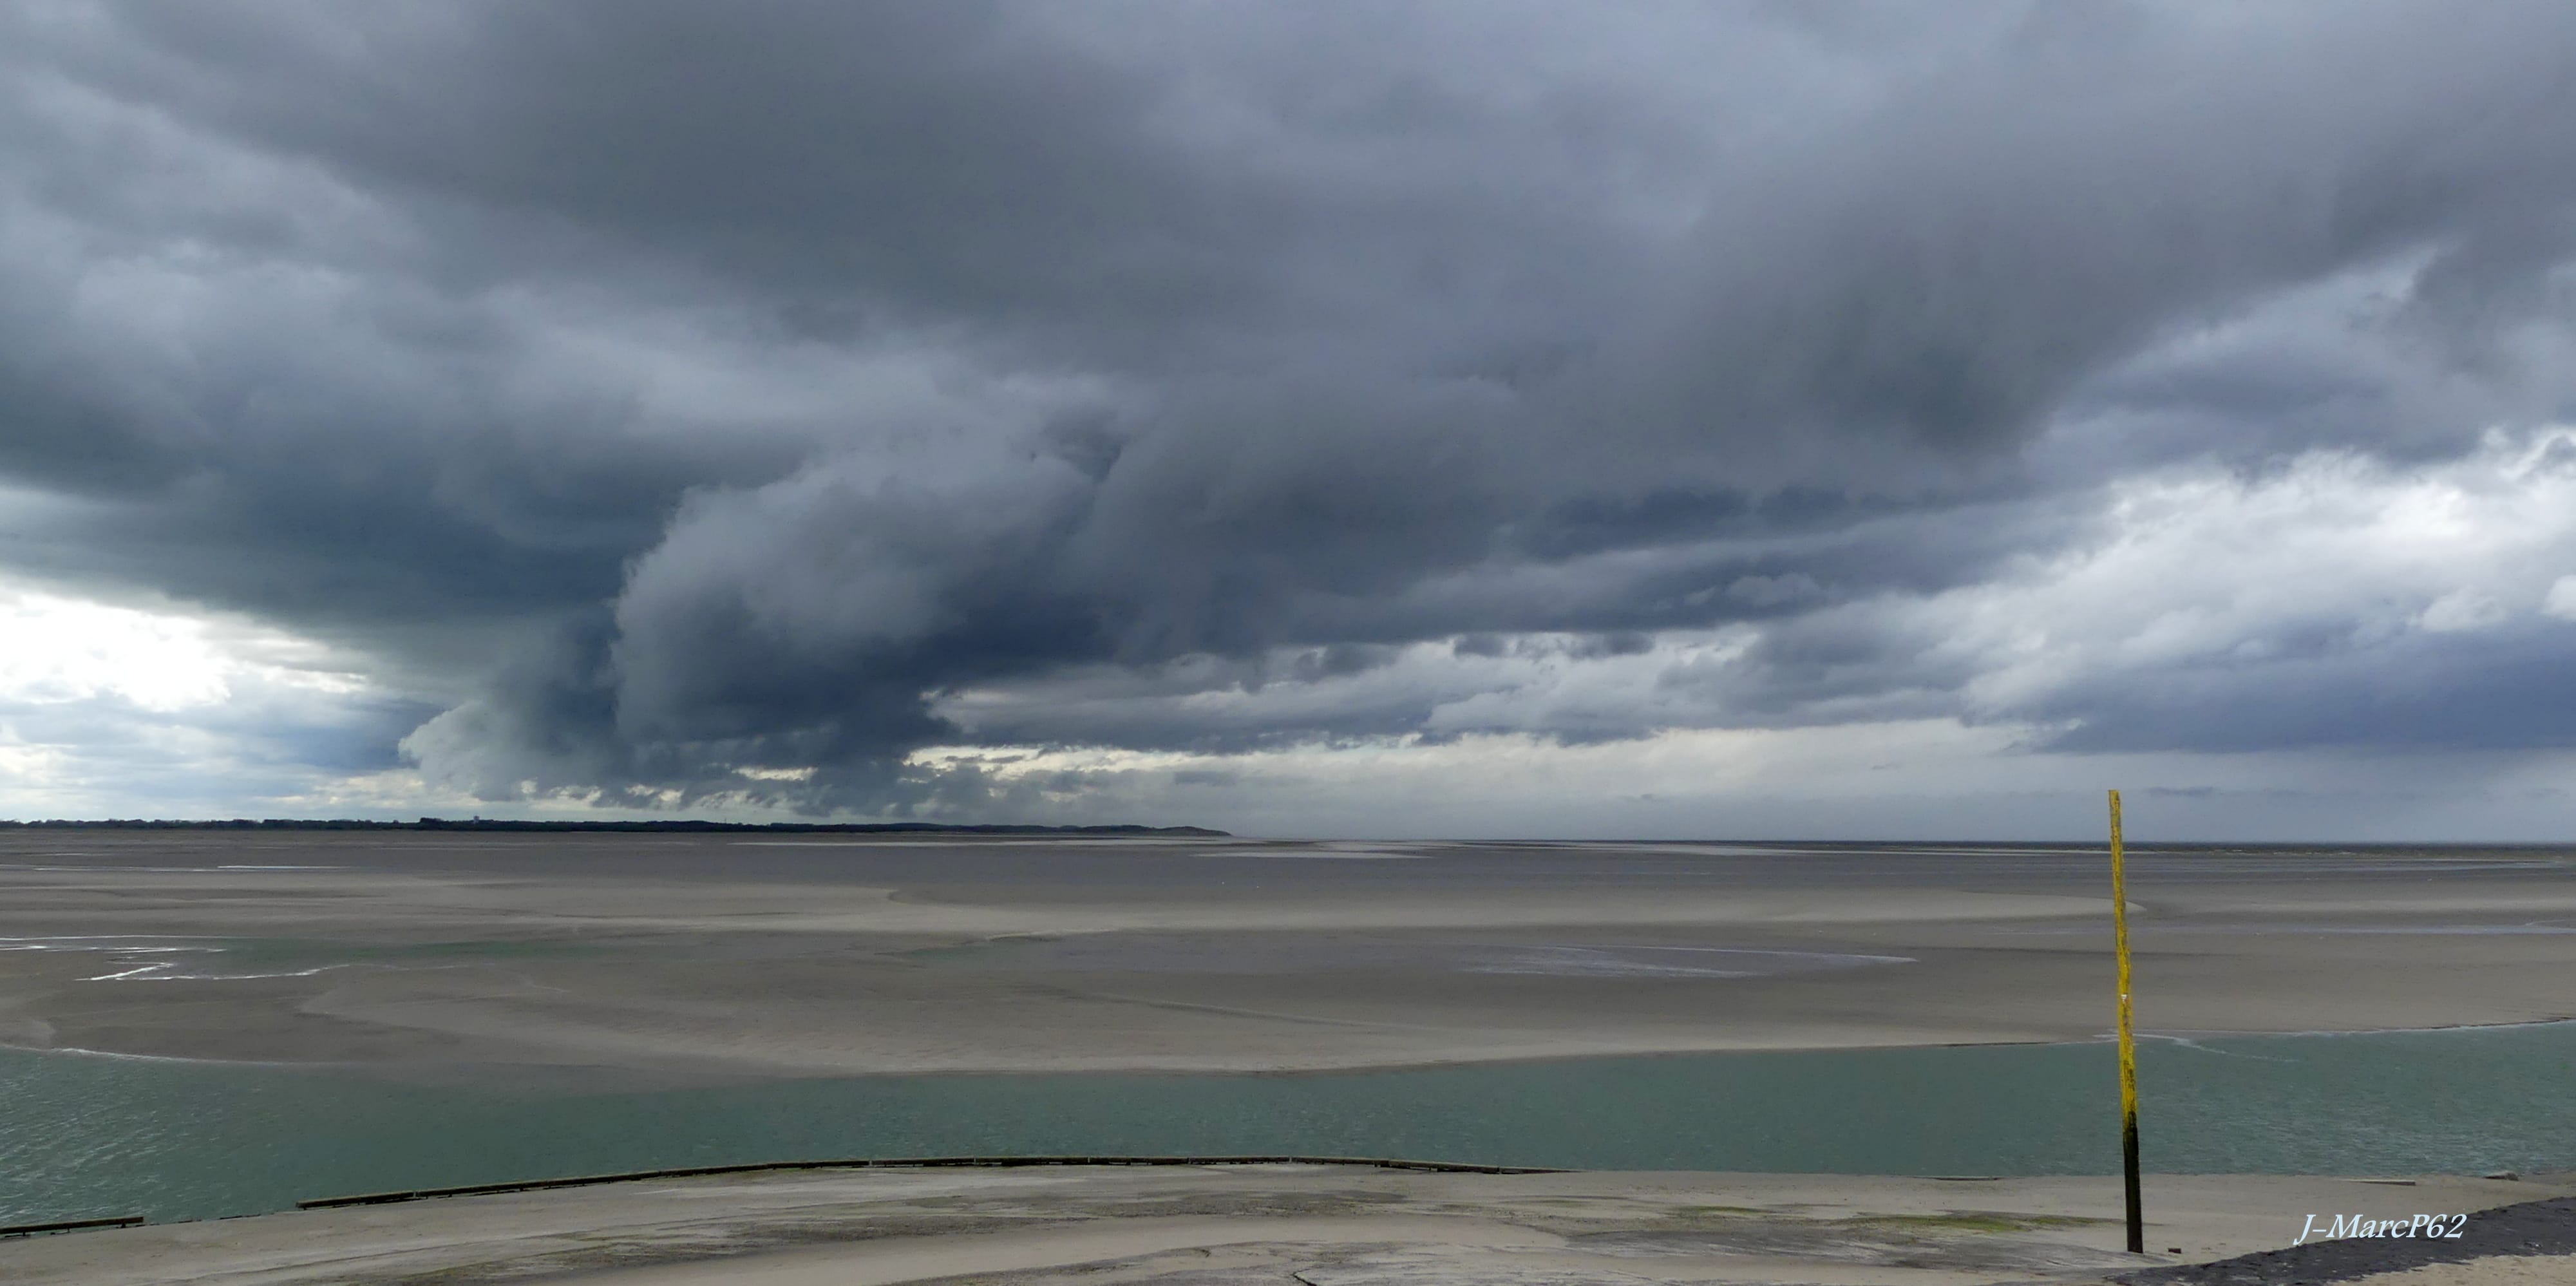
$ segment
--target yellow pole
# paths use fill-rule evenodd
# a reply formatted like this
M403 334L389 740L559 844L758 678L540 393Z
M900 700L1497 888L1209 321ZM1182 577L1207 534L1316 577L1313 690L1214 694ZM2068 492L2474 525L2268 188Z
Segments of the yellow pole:
M2117 1031L2121 1092L2123 1167L2125 1189L2127 1248L2131 1253L2144 1253L2140 1183L2135 1053L2131 990L2131 958L2126 910L2124 855L2120 793L2116 789L2108 792L2109 806L2111 867L2114 901L2115 951L2117 959Z

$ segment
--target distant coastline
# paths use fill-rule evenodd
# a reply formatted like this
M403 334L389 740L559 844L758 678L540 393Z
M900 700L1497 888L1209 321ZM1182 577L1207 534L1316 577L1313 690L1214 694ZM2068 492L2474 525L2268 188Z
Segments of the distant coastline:
M466 819L423 817L411 822L349 819L222 819L182 820L129 819L19 821L0 819L0 829L136 830L423 831L536 832L838 834L915 833L978 835L1084 835L1229 837L1229 832L1196 826L973 824L951 824L920 822L866 823L729 823L689 819L629 821Z

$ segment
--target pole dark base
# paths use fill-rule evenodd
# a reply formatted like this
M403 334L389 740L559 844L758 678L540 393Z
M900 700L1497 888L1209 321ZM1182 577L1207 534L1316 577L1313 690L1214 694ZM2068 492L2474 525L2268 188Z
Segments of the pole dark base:
M2125 1186L2127 1249L2130 1253L2144 1253L2138 1129L2136 1119L2133 1112L2123 1122L2123 1170Z

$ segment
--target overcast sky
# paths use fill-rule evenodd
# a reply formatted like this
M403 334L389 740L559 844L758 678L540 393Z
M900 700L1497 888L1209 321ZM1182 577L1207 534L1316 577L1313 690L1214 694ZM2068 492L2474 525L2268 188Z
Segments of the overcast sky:
M0 6L0 816L715 816L1194 823L1275 835L2049 837L2095 834L2104 786L2124 786L2142 835L2199 838L2566 838L2576 812L2576 6L2528 4L1316 2L30 3Z

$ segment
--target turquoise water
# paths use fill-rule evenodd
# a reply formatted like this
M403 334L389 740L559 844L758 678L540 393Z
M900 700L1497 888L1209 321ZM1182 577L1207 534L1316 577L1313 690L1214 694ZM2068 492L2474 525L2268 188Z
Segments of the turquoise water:
M1542 1166L1874 1173L2058 1174L2116 1171L2115 1071L2107 1045L2072 1045L1612 1058L1362 1073L1247 1076L1119 1075L868 1077L623 1093L390 1084L341 1072L0 1051L0 1223L132 1213L167 1219L271 1211L314 1196L592 1172L795 1158L1002 1153L1291 1153L1383 1155ZM2151 1041L2142 1051L2144 1161L2149 1170L2342 1173L2576 1169L2576 1023L2450 1031L2211 1039L2197 1046Z

